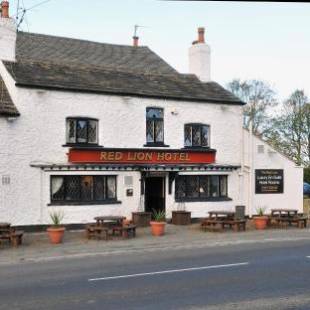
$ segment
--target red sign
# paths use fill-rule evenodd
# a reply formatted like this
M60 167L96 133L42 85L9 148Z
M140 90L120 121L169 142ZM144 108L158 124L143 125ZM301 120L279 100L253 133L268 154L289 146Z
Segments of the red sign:
M69 162L76 163L96 163L131 164L209 164L215 162L215 150L198 151L190 150L162 150L130 149L70 149L68 156Z

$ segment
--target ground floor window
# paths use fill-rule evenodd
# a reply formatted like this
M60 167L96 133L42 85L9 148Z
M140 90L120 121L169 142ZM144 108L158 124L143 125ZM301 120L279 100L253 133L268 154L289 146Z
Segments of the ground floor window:
M227 175L184 175L176 177L175 190L175 197L177 201L193 201L216 200L228 198L227 189Z
M72 202L90 203L115 201L117 200L116 193L116 176L109 176L97 175L93 176L89 175L64 175L58 176L51 176L51 202L65 203Z

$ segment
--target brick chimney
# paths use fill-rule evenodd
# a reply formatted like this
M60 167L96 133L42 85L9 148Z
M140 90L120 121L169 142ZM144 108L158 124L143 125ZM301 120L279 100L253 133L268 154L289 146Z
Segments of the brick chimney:
M15 54L16 36L17 32L16 25L14 19L10 18L9 13L9 1L7 1L3 0L0 4L1 8L0 23L0 60L16 61L15 60Z
M189 49L189 72L196 75L202 82L207 82L211 80L210 75L210 57L211 51L209 46L205 42L205 29L202 27L198 27L198 39L192 42L192 46Z
M7 1L2 1L1 4L1 18L9 18L9 2Z
M205 37L204 39L205 29L203 27L199 27L198 30L198 43L205 43Z
M133 46L136 47L139 45L139 37L137 36L133 36Z

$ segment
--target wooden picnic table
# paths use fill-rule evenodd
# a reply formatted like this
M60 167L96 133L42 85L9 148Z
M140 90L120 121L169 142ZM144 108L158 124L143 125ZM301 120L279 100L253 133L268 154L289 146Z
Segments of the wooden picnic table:
M0 231L5 231L9 229L10 229L11 224L10 223L2 222L0 224Z
M90 224L86 226L86 234L88 239L92 238L108 240L111 236L117 235L116 234L125 238L136 237L136 225L127 225L123 226L123 220L127 218L123 216L99 216L94 218L97 222L94 224Z
M298 214L298 210L296 209L283 209L280 208L276 209L271 209L271 216L296 216Z
M12 228L10 223L2 222L0 224L0 244L2 239L8 241L15 247L21 244L22 243L23 231L17 231L13 226Z
M226 226L235 231L244 231L246 228L246 220L244 219L235 219L235 212L231 211L209 211L209 217L203 220L201 224L202 229L206 230L215 231L223 231L223 230Z
M223 219L234 218L235 214L235 212L231 211L209 211L208 214L209 212L209 216L210 218L219 219Z
M270 220L270 224L275 224L279 227L283 227L288 226L286 225L292 226L292 224L296 224L298 228L305 228L307 225L307 217L303 216L303 214L298 214L298 210L296 209L272 209L271 211Z
M96 222L96 225L101 226L122 226L122 223L125 218L126 220L126 217L122 216L98 216L94 218Z

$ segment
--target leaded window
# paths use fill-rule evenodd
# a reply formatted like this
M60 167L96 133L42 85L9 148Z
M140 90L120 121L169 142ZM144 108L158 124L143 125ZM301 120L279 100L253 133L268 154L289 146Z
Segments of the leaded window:
M68 144L92 144L97 145L98 143L98 121L94 119L86 118L67 118L66 121L66 129L67 133L66 136L66 140Z
M164 120L163 109L161 108L155 108L151 107L146 109L146 138L147 144L163 144L164 140Z
M209 125L197 124L186 124L184 128L184 143L185 147L209 147L210 142L209 140L210 130Z
M196 200L196 201L203 200L210 200L218 198L227 198L227 175L183 175L176 178L175 189L175 197L177 201Z
M116 176L108 176L98 175L94 176L84 175L68 175L64 176L51 176L51 202L63 202L64 204L67 202L72 202L83 203L88 202L92 203L110 201L114 201L117 199L116 190Z

